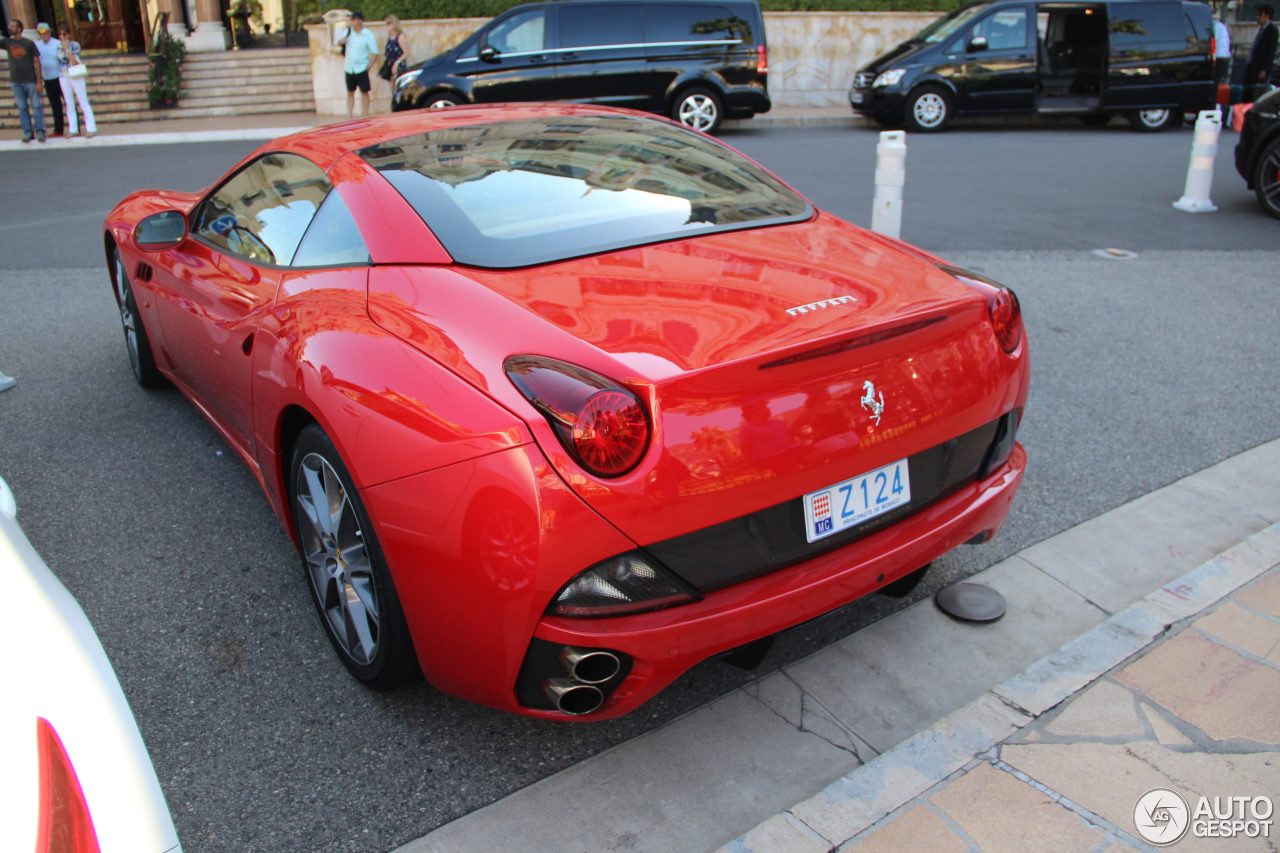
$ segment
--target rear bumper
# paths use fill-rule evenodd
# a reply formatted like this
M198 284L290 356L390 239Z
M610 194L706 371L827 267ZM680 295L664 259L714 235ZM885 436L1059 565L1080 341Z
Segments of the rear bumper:
M1018 444L1008 462L989 478L975 483L891 527L841 549L799 565L710 593L699 602L649 614L587 621L543 616L533 635L552 644L609 649L631 658L631 669L598 712L579 719L601 720L624 715L659 693L690 668L709 657L793 627L848 604L913 571L979 535L993 535L1005 521L1025 470L1026 454ZM531 716L564 720L567 715L552 711L515 707L509 708Z

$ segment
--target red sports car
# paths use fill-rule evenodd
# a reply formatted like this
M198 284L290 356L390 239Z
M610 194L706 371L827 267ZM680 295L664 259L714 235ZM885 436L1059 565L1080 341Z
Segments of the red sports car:
M170 380L187 395L252 469L299 550L322 623L347 669L372 688L392 687L423 674L438 689L498 708L551 719L604 719L632 711L702 659L744 647L878 590L908 586L932 560L963 543L988 540L1005 520L1026 464L1016 434L1028 392L1029 362L1017 298L1007 288L822 212L768 171L723 144L664 120L625 111L569 105L523 105L406 113L319 128L265 144L202 194L143 190L124 199L105 220L105 248L133 372L144 387Z

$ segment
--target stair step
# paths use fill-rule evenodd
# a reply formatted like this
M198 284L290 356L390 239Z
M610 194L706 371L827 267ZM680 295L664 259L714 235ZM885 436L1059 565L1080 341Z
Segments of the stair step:
M258 92L270 92L273 87L304 87L308 90L312 89L312 81L310 76L303 78L299 75L274 75L258 77L233 76L212 78L194 78L183 75L182 86L183 91L208 90L226 90L238 88L251 88Z

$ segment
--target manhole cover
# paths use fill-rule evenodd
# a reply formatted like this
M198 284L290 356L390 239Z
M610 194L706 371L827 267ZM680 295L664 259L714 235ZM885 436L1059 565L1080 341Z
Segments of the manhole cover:
M1005 598L998 592L988 587L972 583L960 583L940 590L935 596L934 600L937 607L949 616L964 621L991 622L1000 619L1006 612Z

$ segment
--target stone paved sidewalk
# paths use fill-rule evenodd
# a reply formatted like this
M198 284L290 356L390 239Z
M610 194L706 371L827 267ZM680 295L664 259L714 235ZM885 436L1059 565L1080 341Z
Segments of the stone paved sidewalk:
M1280 815L1270 815L1270 837L1197 838L1195 814L1201 796L1225 815L1225 798L1264 796L1280 801L1280 564L1206 611L1174 625L1164 636L1093 683L842 845L840 850L881 851L1113 850L1146 847L1135 818L1135 804L1145 792L1161 787L1181 794L1191 812L1189 829L1175 849L1193 851L1277 850L1280 845Z

